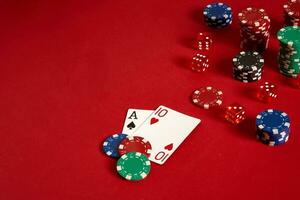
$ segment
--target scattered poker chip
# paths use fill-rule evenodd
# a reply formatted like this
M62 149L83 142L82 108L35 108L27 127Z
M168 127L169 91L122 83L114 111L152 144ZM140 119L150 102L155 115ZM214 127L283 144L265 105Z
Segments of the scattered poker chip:
M277 110L272 109L268 109L258 114L256 118L256 128L257 138L263 142L263 143L268 145L270 146L274 146L286 143L288 141L290 132L290 120L288 115L284 112Z
M103 144L103 150L108 156L116 158L120 157L120 155L118 151L119 143L120 145L121 141L127 137L127 136L128 135L120 133L122 134L115 134L106 138L106 139Z
M240 47L245 51L251 51L262 52L266 49L268 48L269 41L270 35L269 31L270 25L270 19L264 9L261 9L249 7L240 12L238 15L238 19L240 24L240 34L241 40Z
M279 30L277 34L278 42L279 40L280 48L279 53L277 58L278 60L278 65L280 73L287 77L297 77L300 71L300 36L299 38L300 32L300 27L296 26L288 26Z
M219 2L220 3L215 3L209 4L203 9L204 20L207 26L215 28L223 28L231 24L232 22L232 18L233 16L231 7L223 3Z
M121 141L121 142L118 148L120 156L121 155L123 155L129 152L139 152L146 155L148 157L150 157L152 149L152 147L149 141L148 142L145 138L137 136L128 136L128 137Z
M194 91L192 95L192 102L196 105L205 109L208 109L214 107L220 106L222 103L223 96L223 92L222 91L210 86L206 86L208 87L203 87Z
M151 166L149 159L143 154L136 152L130 152L125 154L120 157L117 163L117 170L119 174L120 175L127 180L136 181L140 180L145 179L150 172Z

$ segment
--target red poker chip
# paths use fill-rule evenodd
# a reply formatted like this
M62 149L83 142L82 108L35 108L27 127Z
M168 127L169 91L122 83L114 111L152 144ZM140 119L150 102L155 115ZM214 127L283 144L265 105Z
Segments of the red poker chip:
M121 156L129 152L138 152L144 154L149 158L152 150L152 147L149 141L148 141L142 137L136 136L129 136L123 140L122 141L120 144L118 149L119 153Z
M240 35L243 37L250 38L261 39L265 39L269 37L270 35L270 33L266 32L268 33L257 35L259 34L249 34L245 32L242 32L241 30Z
M241 36L241 42L250 42L259 43L267 41L269 38L264 38L262 39L250 37L245 37Z
M261 52L265 50L268 46L268 42L270 35L269 31L270 27L270 19L267 15L264 9L260 9L254 8L249 7L238 14L238 16L240 23L240 28L241 26L240 33L241 41L240 46L243 50L252 51L256 51Z
M196 105L205 109L208 109L214 107L220 106L222 103L223 96L223 92L222 91L210 86L206 86L208 87L203 87L194 91L192 95L192 102Z
M298 0L289 0L289 2L288 2L283 6L284 8L285 13L289 16L293 17L298 18L300 17L300 1Z
M248 24L247 25L246 21L240 21L240 26L243 28L248 30L252 32L257 31L267 30L269 29L271 24L270 21L266 20L263 23L263 20L261 20L257 23L255 23L256 21L255 19L252 23Z
M238 14L238 18L241 24L244 25L252 27L260 27L265 24L267 24L271 21L270 20L264 9L260 9L254 8L249 7Z
M242 25L241 28L242 31L245 32L252 34L261 34L269 31L270 27L271 26L265 26L257 27L256 29L250 28L247 27Z

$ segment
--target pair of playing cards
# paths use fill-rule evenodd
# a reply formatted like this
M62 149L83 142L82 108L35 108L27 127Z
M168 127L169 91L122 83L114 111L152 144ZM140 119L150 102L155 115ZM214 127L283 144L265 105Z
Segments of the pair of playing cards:
M159 106L156 110L152 110L130 109L128 110L122 132L131 136L140 136L144 138L149 141L152 146L152 152L149 158L152 161L158 164L164 164L166 160L170 157L179 146L192 131L201 121L201 120L184 114L171 109L164 106Z

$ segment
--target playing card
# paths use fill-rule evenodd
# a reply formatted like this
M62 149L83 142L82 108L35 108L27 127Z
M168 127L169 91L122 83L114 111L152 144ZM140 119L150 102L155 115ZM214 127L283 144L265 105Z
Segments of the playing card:
M201 120L181 113L171 109L164 106L159 106L145 121L133 134L135 136L139 136L143 137L151 143L152 147L152 152L149 160L159 164L163 164L174 152L184 140L200 122Z
M132 109L128 109L122 132L123 133L130 135L144 122L147 118L148 117L153 113L153 110Z

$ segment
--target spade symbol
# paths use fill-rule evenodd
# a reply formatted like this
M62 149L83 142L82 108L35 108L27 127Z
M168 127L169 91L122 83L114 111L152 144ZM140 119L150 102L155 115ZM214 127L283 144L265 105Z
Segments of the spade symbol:
M130 130L134 128L135 128L136 124L135 126L134 122L132 122L127 125L127 126Z

